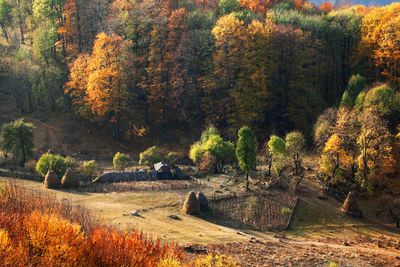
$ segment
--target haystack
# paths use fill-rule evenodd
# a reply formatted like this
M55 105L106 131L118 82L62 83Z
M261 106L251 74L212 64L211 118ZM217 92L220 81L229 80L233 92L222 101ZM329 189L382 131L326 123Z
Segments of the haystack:
M359 209L356 201L354 192L352 191L351 190L348 194L346 199L342 207L342 212L343 212L350 215L355 217L360 218L362 217L362 213L360 209Z
M200 206L201 211L208 211L209 209L209 205L208 201L206 197L202 192L198 192L196 196Z
M60 186L60 182L56 174L53 170L49 170L45 177L44 184L44 186L45 188L54 189L58 188Z
M188 195L184 203L182 211L187 214L191 215L195 215L199 213L200 211L200 206L198 201L196 197L196 195L192 190Z
M78 181L77 181L75 176L70 168L68 168L63 177L61 181L61 186L64 188L73 188L77 186L78 185Z

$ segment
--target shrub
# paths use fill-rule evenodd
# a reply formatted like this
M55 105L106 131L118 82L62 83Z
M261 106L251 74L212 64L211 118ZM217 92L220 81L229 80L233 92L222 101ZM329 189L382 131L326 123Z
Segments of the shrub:
M281 214L285 216L290 216L291 212L289 208L282 208L281 210Z
M38 192L27 190L17 184L9 182L0 188L0 266L156 266L160 262L167 263L169 258L179 262L183 257L183 250L174 244L161 244L160 240L154 241L141 233L134 230L129 233L121 233L115 230L111 230L105 226L89 227L84 226L93 218L87 214L84 209L65 201L59 201L53 196L42 195Z
M142 165L148 166L152 169L153 165L161 161L162 161L162 156L160 152L159 153L159 149L157 146L153 146L143 151L145 152L140 153L140 159L139 164Z
M98 165L96 161L94 160L90 160L92 161L85 161L83 164L83 172L87 175L91 177L93 177L96 173L98 169Z
M174 152L170 152L170 154L169 152L166 158L168 162L168 163L173 164L177 164L178 160L179 162L179 157L178 153Z
M36 165L36 172L43 177L46 175L49 170L53 170L57 175L58 177L62 177L67 169L67 164L66 166L65 160L62 156L49 153L46 153L41 156Z
M119 152L114 156L113 160L113 164L114 168L115 169L119 171L123 171L123 173L128 166L130 161L130 160L128 156Z
M199 170L201 171L205 171L210 174L215 173L215 167L217 163L217 160L215 156L210 152L205 152L201 158L201 161L199 165Z
M255 196L251 196L253 197L248 198L246 202L247 205L246 210L246 221L251 221L254 217L257 207L259 203L259 199Z
M171 257L164 259L159 262L158 261L157 267L180 267L182 266L181 262L178 259Z
M0 263L4 266L26 266L31 265L27 254L27 250L20 244L17 246L14 245L10 239L8 231L4 230L5 229L0 229Z
M234 267L239 266L231 257L224 255L216 255L208 254L197 259L193 260L189 266L213 266L217 266Z
M174 244L161 244L160 240L153 241L141 233L136 231L122 234L115 230L108 230L106 227L97 229L90 234L87 239L87 251L89 260L88 265L91 266L157 266L158 262L168 258L174 258L178 260L182 259L183 254L180 248Z
M202 155L204 152L200 141L196 142L191 146L189 156L192 161L197 165L201 162Z
M77 159L73 157L69 156L67 156L66 158L65 156L65 161L66 167L71 169L72 170L76 170L78 168L79 164Z
M70 266L82 264L84 259L84 252L83 248L84 236L80 225L72 223L54 214L45 214L35 211L25 220L24 225L28 234L29 242L30 246L34 253L33 262L45 265L52 266L62 262L65 266Z

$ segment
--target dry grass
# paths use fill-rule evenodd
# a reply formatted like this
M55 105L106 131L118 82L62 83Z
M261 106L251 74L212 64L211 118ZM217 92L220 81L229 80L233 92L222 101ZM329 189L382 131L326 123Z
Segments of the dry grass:
M241 230L241 234L238 234L238 230L218 225L197 217L186 215L181 212L182 205L189 190L183 190L151 191L98 193L80 192L70 189L50 190L44 189L42 184L34 181L21 180L24 186L41 194L46 194L61 200L66 199L73 203L81 203L102 223L115 227L120 230L139 229L155 238L159 237L163 242L172 240L180 244L199 243L216 243L248 240L252 236L258 237L272 235L258 232ZM178 216L181 220L175 220L168 217L171 213ZM129 214L133 210L138 211L140 216L133 216Z

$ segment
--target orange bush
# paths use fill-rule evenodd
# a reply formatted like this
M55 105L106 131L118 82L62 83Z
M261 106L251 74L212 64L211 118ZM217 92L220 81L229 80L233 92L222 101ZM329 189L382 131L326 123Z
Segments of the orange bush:
M26 250L20 244L18 245L13 244L11 240L7 231L3 229L0 229L0 263L4 266L24 266L28 265L28 256Z
M174 244L168 245L162 245L159 240L155 241L155 242L149 239L141 233L134 231L131 233L126 233L122 234L115 230L108 230L104 228L95 229L88 237L87 246L91 266L156 266L157 263L168 257L174 257L180 260L183 256L183 253L181 249Z
M10 182L0 187L0 266L10 265L17 266L156 266L160 263L164 263L169 259L173 259L178 263L183 257L183 250L174 244L161 244L160 240L154 241L137 231L121 233L116 230L110 230L103 226L95 225L91 219L87 211L83 208L64 201L59 201L52 197L41 195L37 192L28 191L18 184Z
M32 262L42 265L47 265L52 266L60 264L70 266L84 263L84 244L85 238L80 225L72 223L65 219L61 218L57 215L53 214L49 215L35 211L26 218L24 225L27 231L27 237L29 241L29 248Z

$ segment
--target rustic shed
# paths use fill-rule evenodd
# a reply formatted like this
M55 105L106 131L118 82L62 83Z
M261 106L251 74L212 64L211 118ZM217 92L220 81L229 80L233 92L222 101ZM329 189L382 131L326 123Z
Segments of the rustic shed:
M171 169L172 171L172 166L167 163L163 161L155 164L154 163L154 168L156 172L157 170L157 176L159 180L171 180L172 178L172 174Z

